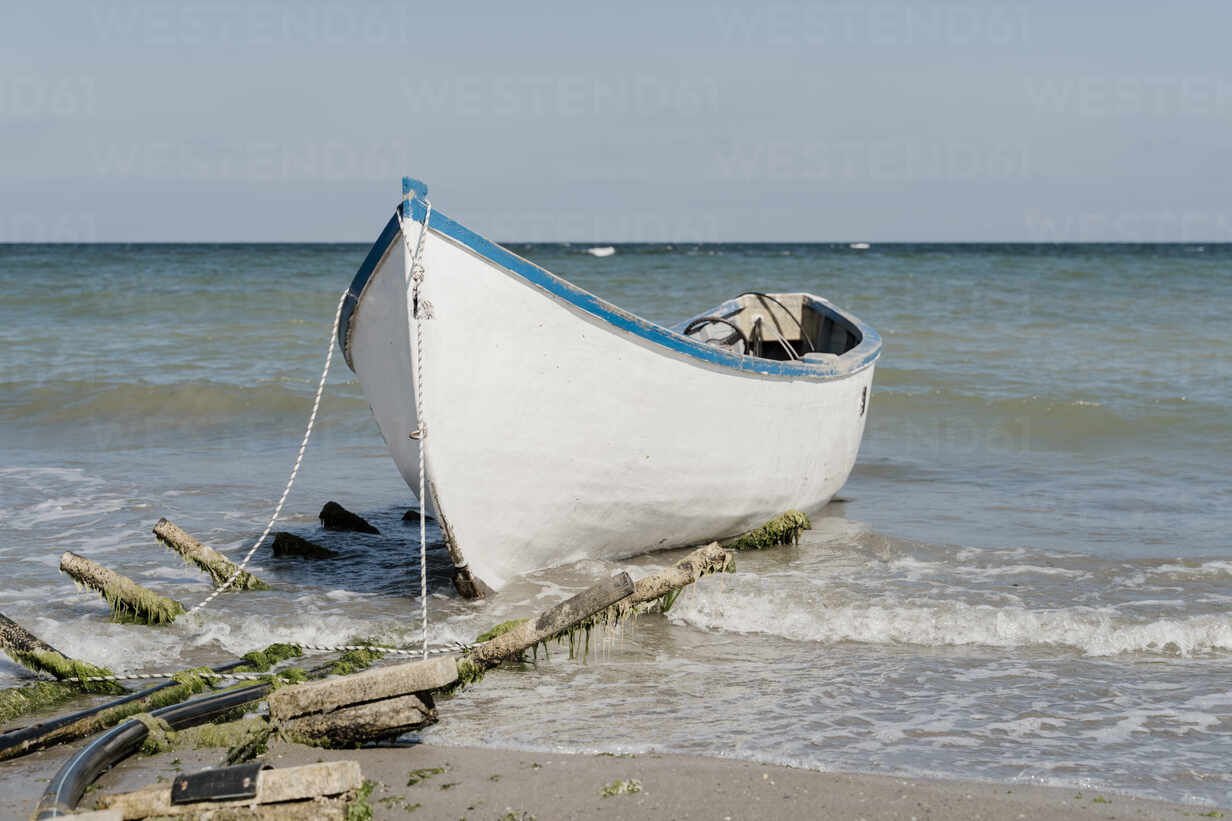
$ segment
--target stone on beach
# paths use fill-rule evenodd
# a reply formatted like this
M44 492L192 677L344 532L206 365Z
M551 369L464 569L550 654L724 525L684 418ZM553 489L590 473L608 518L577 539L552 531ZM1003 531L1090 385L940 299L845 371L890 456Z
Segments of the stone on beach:
M328 501L323 507L318 515L325 530L359 532L379 535L380 531L361 517L344 508L338 503L334 501Z
M313 559L326 559L338 557L339 553L303 538L287 532L275 532L272 544L273 555L279 557L297 557Z

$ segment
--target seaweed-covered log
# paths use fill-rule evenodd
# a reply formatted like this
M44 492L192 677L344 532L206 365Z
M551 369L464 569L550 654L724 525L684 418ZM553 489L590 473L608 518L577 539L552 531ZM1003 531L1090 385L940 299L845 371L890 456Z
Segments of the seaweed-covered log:
M436 722L437 714L429 697L426 702L414 694L344 707L327 713L315 713L290 719L279 723L279 731L285 739L302 743L335 748L355 746L364 743L391 738Z
M59 651L22 627L18 624L0 613L0 647L19 663L26 664L13 653L26 653L35 650L59 654Z
M235 591L248 590L268 590L269 586L248 572L244 571L218 552L200 542L185 531L165 518L160 518L153 529L154 535L167 547L180 554L185 560L194 564L201 570L209 575L214 586L219 588L239 570L238 576L226 589Z
M737 538L724 543L725 547L738 550L755 549L762 549L775 546L798 543L801 531L811 529L811 522L804 513L794 510L789 510L755 530Z
M111 670L70 658L0 613L0 647L16 662L33 671L47 673L61 680L69 679L67 683L73 691L96 693L122 693L126 690L116 682L91 682L83 680L91 677L112 676ZM53 693L43 687L40 700L44 700ZM54 703L61 700L52 698ZM26 695L35 695L33 691Z
M622 572L593 586L532 619L513 624L510 629L473 648L457 661L461 681L472 681L485 670L507 659L515 657L539 643L576 627L613 604L631 595L636 588L627 573Z
M680 591L686 586L709 574L734 570L734 556L715 542L695 550L666 570L644 577L636 582L633 594L608 608L606 622L617 622L627 615L655 602L660 602L663 610L669 609Z
M324 505L319 514L324 530L339 531L352 531L379 535L380 531L361 517L349 511L333 500Z
M67 550L61 557L60 569L75 580L79 584L99 592L111 606L113 621L133 621L146 624L169 624L186 611L179 602L162 596L103 566Z
M313 559L325 559L337 557L339 553L321 546L306 539L287 532L275 532L272 544L273 555L277 557L299 557Z
M544 639L543 643L568 640L571 657L575 651L575 639L579 630L586 633L583 653L588 647L590 630L597 625L609 626L618 624L626 618L655 610L665 612L671 608L682 589L708 574L734 571L735 563L733 555L715 542L697 549L679 561L672 567L639 579L630 595ZM487 643L516 629L529 620L521 619L498 624L476 638L476 643ZM459 671L465 681L472 670L459 661ZM509 656L520 657L520 651Z
M108 704L45 722L35 726L0 734L0 761L30 753L37 750L86 737L109 728L136 714L153 711L183 701L217 683L219 679L216 673L224 671L249 672L266 672L275 664L290 658L301 656L302 652L298 646L276 643L262 650L245 653L243 663L224 664L212 671L203 667L178 672L167 682ZM0 716L4 715L4 708L0 705Z

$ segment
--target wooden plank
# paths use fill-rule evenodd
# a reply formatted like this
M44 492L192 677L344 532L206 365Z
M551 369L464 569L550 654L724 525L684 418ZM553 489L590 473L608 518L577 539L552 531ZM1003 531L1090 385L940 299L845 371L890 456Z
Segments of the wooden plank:
M328 712L343 706L363 703L442 688L457 680L458 672L455 659L449 655L436 658L375 669L343 677L288 686L271 693L267 699L271 720L282 722L301 715Z
M254 805L271 805L282 811L292 813L302 805L304 813L285 817L310 819L329 815L312 815L313 807L324 811L330 805L308 800L328 796L348 795L358 789L363 781L359 763L354 759L306 765L299 767L262 771L258 777L258 792L256 798L221 802L196 802L189 804L171 804L171 785L157 785L129 793L105 794L98 797L97 804L102 809L117 810L125 821L133 821L153 816L180 816L204 813L209 810L232 809ZM254 818L272 817L283 818L283 815L255 815ZM301 805L288 805L293 801L307 802Z
M279 732L289 740L338 748L391 738L436 722L437 716L435 709L428 706L414 694L344 707L328 713L315 713L279 722Z

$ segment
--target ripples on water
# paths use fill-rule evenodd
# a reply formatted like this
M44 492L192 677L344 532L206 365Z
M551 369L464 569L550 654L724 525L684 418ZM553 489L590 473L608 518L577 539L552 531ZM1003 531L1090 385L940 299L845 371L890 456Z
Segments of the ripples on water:
M796 547L741 556L737 573L707 580L682 597L667 618L649 617L594 642L585 665L556 652L534 670L504 669L447 703L428 740L576 750L676 750L836 769L1087 784L1165 798L1232 803L1226 756L1232 747L1232 553L1228 548L1232 422L1227 413L1232 356L1224 322L1232 297L1228 247L1008 246L628 246L596 259L579 247L541 245L515 249L581 285L650 319L669 323L746 289L810 290L858 313L886 337L860 462L842 497ZM332 644L363 636L408 644L416 638L415 529L399 519L411 498L386 454L357 383L344 367L334 371L307 463L281 527L317 537L345 555L336 562L286 563L261 552L255 569L278 588L267 594L224 596L205 621L157 629L108 624L103 603L57 574L60 551L81 552L191 605L209 592L201 577L155 543L148 530L164 515L233 556L245 550L279 495L306 417L336 299L366 250L356 246L0 246L0 347L0 556L11 583L0 593L0 609L67 652L130 672L212 663L281 638ZM673 557L654 555L616 565L589 562L534 574L487 603L464 603L452 594L438 532L430 528L433 640L467 640L496 622L538 610L620 567L644 574ZM383 535L316 534L314 513L330 497L373 518ZM0 687L24 679L21 669L0 661Z

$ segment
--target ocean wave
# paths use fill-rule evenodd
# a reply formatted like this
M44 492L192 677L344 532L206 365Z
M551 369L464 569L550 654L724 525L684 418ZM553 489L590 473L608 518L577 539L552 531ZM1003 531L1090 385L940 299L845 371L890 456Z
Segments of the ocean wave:
M263 417L304 416L311 406L311 385L293 386L276 382L254 385L236 385L203 380L193 380L168 384L108 382L74 380L50 383L10 382L0 383L0 394L7 397L0 404L0 419L27 424L61 424L117 421L137 425L160 423L176 425L231 421L238 417ZM321 402L324 416L335 410L363 410L367 406L349 387L346 395L327 390Z
M1015 606L973 605L958 601L912 599L850 602L836 605L818 604L766 593L739 592L729 589L718 595L703 591L679 603L669 614L674 622L722 632L762 633L798 641L939 647L974 645L1007 648L1069 647L1089 656L1107 656L1132 653L1187 657L1232 651L1232 614L1209 614L1136 622L1113 610L1078 607L1038 610Z
M993 397L956 386L915 390L907 387L874 390L869 412L880 420L891 420L900 437L913 441L956 440L970 437L971 443L1015 449L1029 449L1036 445L1087 448L1106 442L1140 441L1147 436L1200 438L1206 440L1230 435L1232 428L1224 408L1213 403L1176 399L1130 405L1116 404L1090 397L1040 396Z

